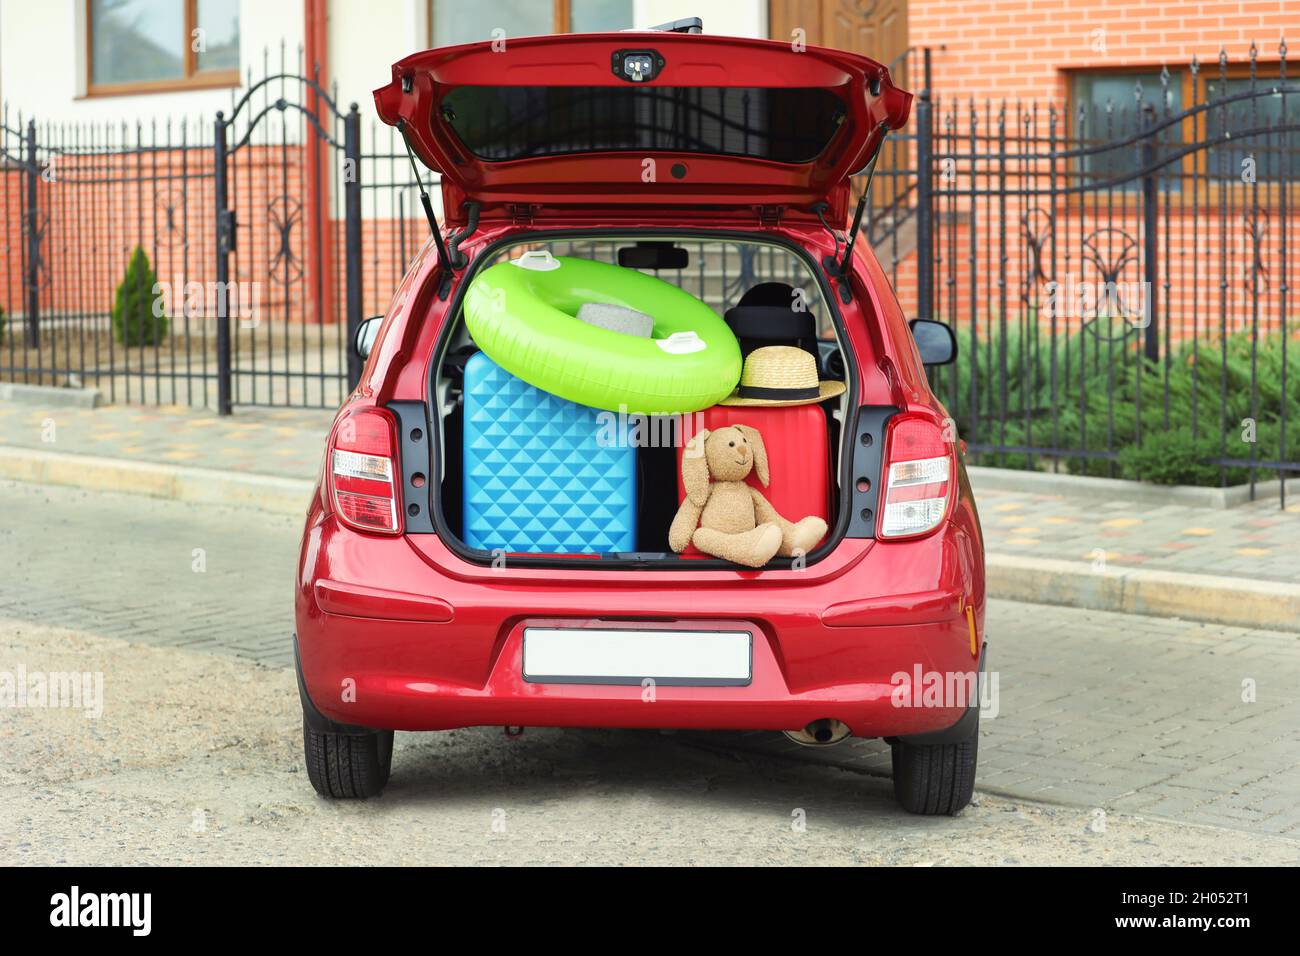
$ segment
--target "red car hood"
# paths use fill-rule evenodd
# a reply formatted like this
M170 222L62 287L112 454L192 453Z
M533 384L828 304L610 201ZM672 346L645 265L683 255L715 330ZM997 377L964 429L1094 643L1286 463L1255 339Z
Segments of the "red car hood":
M385 123L404 126L415 154L431 169L441 173L448 219L458 221L463 200L481 202L483 215L518 213L519 207L584 207L608 214L650 206L797 206L826 201L841 216L847 205L847 180L870 160L886 132L906 124L912 95L893 86L885 66L865 57L838 50L809 47L801 51L777 41L659 32L623 32L520 38L440 48L412 55L392 66L393 81L374 92L378 113ZM638 78L628 59L649 57L649 73Z

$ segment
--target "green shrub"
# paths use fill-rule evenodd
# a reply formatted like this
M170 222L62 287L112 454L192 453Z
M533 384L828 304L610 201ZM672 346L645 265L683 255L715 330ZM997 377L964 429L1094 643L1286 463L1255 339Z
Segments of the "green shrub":
M1220 467L1211 463L1212 459L1222 455L1221 437L1203 433L1194 436L1190 428L1185 426L1167 431L1161 431L1144 437L1141 445L1131 444L1119 449L1118 477L1145 480L1158 484L1219 485L1222 473ZM1228 467L1226 478L1228 484L1240 483L1249 479L1245 468Z
M1245 467L1210 464L1216 458L1297 461L1300 451L1300 343L1290 341L1285 389L1282 376L1282 339L1278 336L1260 337L1255 355L1252 401L1252 342L1248 332L1231 335L1221 342L1175 345L1167 361L1148 362L1129 341L1127 347L1086 332L1059 338L1053 350L1049 333L1030 316L1015 322L992 321L992 333L977 342L973 372L969 354L960 356L957 365L934 371L935 390L955 415L961 435L972 442L1117 453L1117 459L1061 456L1062 466L1071 473L1134 478L1165 484L1230 484L1249 480ZM979 455L979 464L1016 468L1039 468L1047 455L988 451ZM1245 419L1255 421L1255 443L1243 441ZM1282 444L1282 415L1286 411L1286 442ZM963 334L961 345L970 350L969 338ZM976 410L971 409L972 382Z
M128 346L157 345L164 339L168 326L167 315L154 315L156 276L142 247L137 246L132 253L123 281L117 288L112 315L112 325L116 341Z

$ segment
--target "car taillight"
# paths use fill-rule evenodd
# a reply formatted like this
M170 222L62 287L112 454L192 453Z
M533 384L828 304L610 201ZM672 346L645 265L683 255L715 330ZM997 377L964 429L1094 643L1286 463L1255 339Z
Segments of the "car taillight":
M343 523L357 530L398 535L402 530L402 508L399 488L394 477L400 473L395 423L389 412L379 409L365 409L350 414L338 424L329 453L329 479L334 509Z
M941 427L927 418L901 417L890 421L886 448L884 501L879 529L880 538L899 538L921 535L934 530L945 517L953 487L953 457L951 443L946 440Z

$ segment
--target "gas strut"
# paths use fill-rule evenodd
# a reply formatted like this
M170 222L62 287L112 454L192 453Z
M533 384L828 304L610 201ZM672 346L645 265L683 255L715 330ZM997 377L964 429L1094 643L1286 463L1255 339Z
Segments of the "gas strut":
M866 181L856 207L842 260L836 263L833 258L828 256L825 265L828 273L837 279L841 286L841 297L847 301L847 278L854 245L859 232L867 201L871 184L879 157L889 130L888 124L883 121L879 124L880 138L870 158L864 168L867 170Z
M402 136L410 162L414 177L419 187L420 199L436 245L440 265L445 276L450 276L451 268L451 260L445 242L437 224L432 204L417 166L416 158L409 140L404 119L399 119L397 127Z

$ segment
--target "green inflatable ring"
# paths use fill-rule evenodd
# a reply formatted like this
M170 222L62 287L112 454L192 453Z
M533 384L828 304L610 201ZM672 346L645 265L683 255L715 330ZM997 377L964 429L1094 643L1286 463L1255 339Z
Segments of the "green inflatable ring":
M594 261L527 252L517 260L495 264L475 278L467 290L464 308L467 326L477 345L498 365L529 384L579 404L631 414L687 413L710 407L731 393L739 380L742 362L738 344L727 324L703 302L675 286L632 269ZM652 337L644 338L595 326L574 317L583 302L619 305L653 317Z

